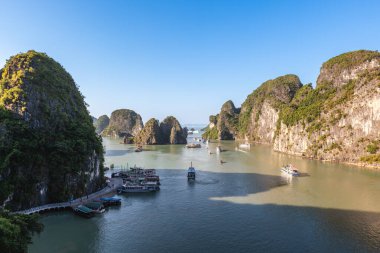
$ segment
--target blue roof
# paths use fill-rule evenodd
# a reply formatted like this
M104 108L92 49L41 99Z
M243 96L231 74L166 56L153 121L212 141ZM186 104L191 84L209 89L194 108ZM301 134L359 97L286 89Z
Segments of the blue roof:
M121 199L120 198L110 197L102 197L104 198L100 198L100 200L105 201L121 201Z

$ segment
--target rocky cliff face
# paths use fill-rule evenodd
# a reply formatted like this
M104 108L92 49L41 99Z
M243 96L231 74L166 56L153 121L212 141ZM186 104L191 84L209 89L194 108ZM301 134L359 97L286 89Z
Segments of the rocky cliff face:
M228 101L223 105L220 113L215 116L210 116L210 123L208 128L203 137L212 139L216 137L221 140L242 139L249 141L264 143L272 143L275 135L280 109L284 104L290 103L296 92L302 85L298 77L294 75L286 75L267 81L247 97L246 101L242 105L241 110L235 108L232 101ZM214 127L216 124L216 130Z
M135 138L135 142L138 144L154 145L159 144L186 144L187 142L186 137L187 139L187 129L183 129L177 119L172 116L166 118L159 125L159 121L153 118L148 121L143 129L139 133Z
M203 136L203 138L207 139L234 140L237 133L237 127L238 119L240 108L237 109L231 100L229 100L222 105L220 113L215 116L211 115L210 118L210 123L208 128Z
M95 130L97 134L101 134L104 129L108 127L110 120L108 116L107 115L103 115L101 116L97 119L95 120L97 121L94 121Z
M12 209L18 209L58 201L65 201L72 197L76 197L96 190L103 186L104 182L103 171L103 150L101 142L95 134L92 120L89 115L82 96L71 76L65 71L63 67L45 54L31 51L10 58L1 72L0 87L0 203L4 203Z
M286 75L278 77L275 79L266 81L257 89L250 94L242 105L239 120L239 139L243 139L261 143L272 143L275 133L280 110L283 105L290 103L296 93L302 86L302 84L296 75Z
M187 142L187 132L186 130L182 128L180 124L176 118L172 116L169 116L163 120L160 124L160 128L162 135L163 143L166 144L186 144Z
M158 120L157 120L153 118L147 122L142 130L135 138L135 142L139 144L150 145L164 144L163 143L163 137L160 128Z
M371 51L355 51L335 57L323 64L317 83L316 89L309 91L309 95L300 100L300 105L286 109L287 113L281 119L279 131L274 143L274 150L318 159L351 162L379 162L378 148L380 124L380 53Z
M136 136L143 128L143 122L141 116L132 110L126 109L120 109L115 111L111 113L110 121L108 127L103 130L102 135L105 136L119 137L130 136Z
M343 54L329 60L322 65L315 90L311 85L302 85L297 76L293 75L286 75L264 83L250 95L242 105L238 120L236 138L248 140L254 142L273 144L273 150L317 159L359 163L374 163L380 165L380 134L380 52L360 50ZM213 135L217 132L220 139L219 120L220 116L210 117L210 123L206 132Z

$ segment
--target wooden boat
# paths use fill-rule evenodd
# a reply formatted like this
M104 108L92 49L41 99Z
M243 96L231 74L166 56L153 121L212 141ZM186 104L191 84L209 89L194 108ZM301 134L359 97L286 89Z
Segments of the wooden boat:
M90 209L95 213L97 214L104 213L105 211L105 209L102 203L101 202L97 202L93 201L95 202L90 202L83 205Z
M90 218L94 216L95 214L95 212L91 209L83 205L81 205L77 206L77 207L73 209L76 214L83 217L88 218Z

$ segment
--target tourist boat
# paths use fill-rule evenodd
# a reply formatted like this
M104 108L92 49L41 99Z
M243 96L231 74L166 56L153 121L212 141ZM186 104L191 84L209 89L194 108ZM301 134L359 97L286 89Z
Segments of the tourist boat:
M76 214L83 217L88 218L90 218L94 216L95 214L95 212L91 209L83 205L81 205L77 206L77 207L73 209Z
M291 164L290 164L283 166L281 169L281 171L289 175L294 176L299 176L300 174L298 170Z
M95 202L90 202L83 205L90 209L95 213L97 214L104 213L105 211L104 205L100 202L97 202L93 201Z
M187 144L186 147L189 148L201 148L201 144L195 143L190 143L192 144Z
M240 144L239 147L240 148L246 149L250 149L251 145L252 144L246 143L242 143L244 144Z
M218 153L223 152L223 151L220 145L219 144L216 148L216 152Z
M191 165L188 169L187 176L188 180L195 180L196 174L195 169L192 165L192 161L191 164Z
M135 150L135 152L142 152L143 150L142 146L138 146Z
M159 190L159 186L157 184L153 185L149 184L147 184L151 182L148 182L144 184L125 184L120 188L118 189L118 193L137 193L150 192L154 192L158 190Z

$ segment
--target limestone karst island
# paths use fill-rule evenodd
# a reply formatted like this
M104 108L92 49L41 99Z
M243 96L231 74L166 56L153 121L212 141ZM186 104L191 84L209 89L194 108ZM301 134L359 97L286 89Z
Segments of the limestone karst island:
M247 1L72 1L62 2L17 0L1 3L0 20L4 26L0 33L0 253L101 253L105 252L160 253L320 252L380 252L380 39L380 2L374 1Z

